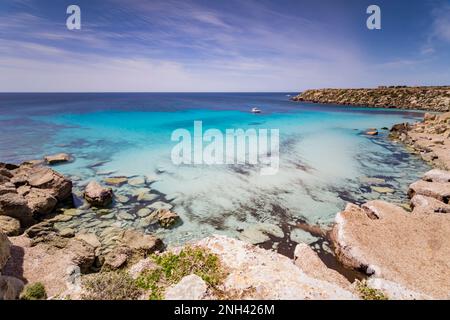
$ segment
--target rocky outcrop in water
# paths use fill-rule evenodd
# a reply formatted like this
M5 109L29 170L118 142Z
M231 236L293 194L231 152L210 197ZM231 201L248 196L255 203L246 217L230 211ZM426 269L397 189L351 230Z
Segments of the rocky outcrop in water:
M106 188L102 186L96 181L92 181L85 187L84 198L92 205L98 207L105 207L111 204L113 197L113 193L111 188Z
M303 101L317 103L356 106L364 106L384 108L417 109L443 112L450 111L450 86L443 86L441 87L381 87L370 89L325 89L307 90L297 96L292 98L293 101Z

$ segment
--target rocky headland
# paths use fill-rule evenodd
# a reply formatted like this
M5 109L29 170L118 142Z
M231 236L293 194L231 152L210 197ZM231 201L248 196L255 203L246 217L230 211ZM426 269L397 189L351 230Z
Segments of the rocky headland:
M139 226L142 219L161 228L171 228L180 218L165 205L140 206L135 217L129 214L120 206L129 201L119 187L127 183L140 192L136 196L140 203L156 198L144 187L147 179L119 177L103 178L104 185L93 181L84 185L84 191L74 191L72 181L48 167L49 161L31 161L20 165L0 164L0 299L179 299L450 299L450 240L448 236L450 229L450 113L438 114L426 114L424 121L416 124L400 124L393 127L390 135L393 140L405 144L436 168L424 174L421 180L407 186L410 202L406 209L378 199L359 206L350 204L338 215L329 236L337 258L345 266L365 274L365 281L351 280L326 265L312 248L305 244L297 244L293 259L244 241L216 235L178 247L165 247L162 241L148 230L144 232L118 223L104 223L103 217L115 214L110 207L119 206L118 222L136 219ZM72 208L79 193L89 216L95 208L93 219L81 228L76 228L72 220L79 217L81 209ZM57 155L58 161L70 161L70 157ZM72 223L72 227L67 227L66 222Z
M292 98L293 101L302 101L315 103L332 104L352 106L365 106L383 108L392 108L416 110L426 110L438 112L445 112L450 111L450 86L420 87L392 86L394 87L363 88L359 89L321 89L307 90Z

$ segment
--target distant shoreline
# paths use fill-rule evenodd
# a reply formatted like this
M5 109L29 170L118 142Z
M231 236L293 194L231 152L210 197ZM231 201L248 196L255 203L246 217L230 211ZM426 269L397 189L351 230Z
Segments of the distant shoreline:
M381 87L369 89L368 88L350 89L315 89L307 90L291 99L293 101L300 101L316 103L344 105L351 106L364 106L380 108L392 108L412 110L422 110L438 112L446 112L450 111L450 86L437 86L433 87L429 86L418 87L396 86L379 86Z

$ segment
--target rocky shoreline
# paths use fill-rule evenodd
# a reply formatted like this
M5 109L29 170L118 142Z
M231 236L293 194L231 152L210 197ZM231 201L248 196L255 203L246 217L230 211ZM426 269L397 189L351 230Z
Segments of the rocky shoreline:
M48 167L51 161L71 161L69 156L47 157L46 162L32 161L20 165L0 164L0 299L147 299L387 299L449 299L450 287L450 240L447 236L450 231L450 125L450 112L438 115L426 114L424 121L416 124L398 124L391 129L391 138L405 144L436 168L424 175L422 179L409 186L408 194L411 199L408 210L383 201L371 201L360 206L348 204L344 211L337 214L331 237L337 258L347 267L366 273L368 280L351 282L342 275L325 265L314 250L305 244L298 244L292 259L241 240L216 235L175 248L166 248L158 237L118 225L106 225L94 233L86 227L82 230L60 227L78 215L77 210L72 208L72 181ZM116 190L93 181L86 185L81 195L88 206L94 206L98 210L116 203L123 195ZM177 222L178 216L168 208L147 206L140 216L144 219L150 218L162 228L168 228ZM107 178L106 182L113 187L127 182L142 187L146 182L138 178ZM163 270L180 270L169 274Z
M450 86L428 87L416 87L395 86L391 87L366 88L356 89L323 89L307 90L291 99L294 101L299 101L328 104L332 104L352 106L365 106L381 108L393 108L415 110L425 110L439 112L446 112L450 111Z

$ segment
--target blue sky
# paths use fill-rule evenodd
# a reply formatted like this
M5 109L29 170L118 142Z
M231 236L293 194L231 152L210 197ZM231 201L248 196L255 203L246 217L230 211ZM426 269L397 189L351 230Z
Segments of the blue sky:
M79 91L274 91L295 92L310 88L333 87L366 87L397 84L420 85L450 85L450 1L446 0L322 0L257 0L161 0L2 0L0 4L0 91ZM366 28L366 8L372 4L380 5L382 13L382 30L371 31ZM71 31L66 28L66 8L71 4L80 5L82 17L82 29Z

